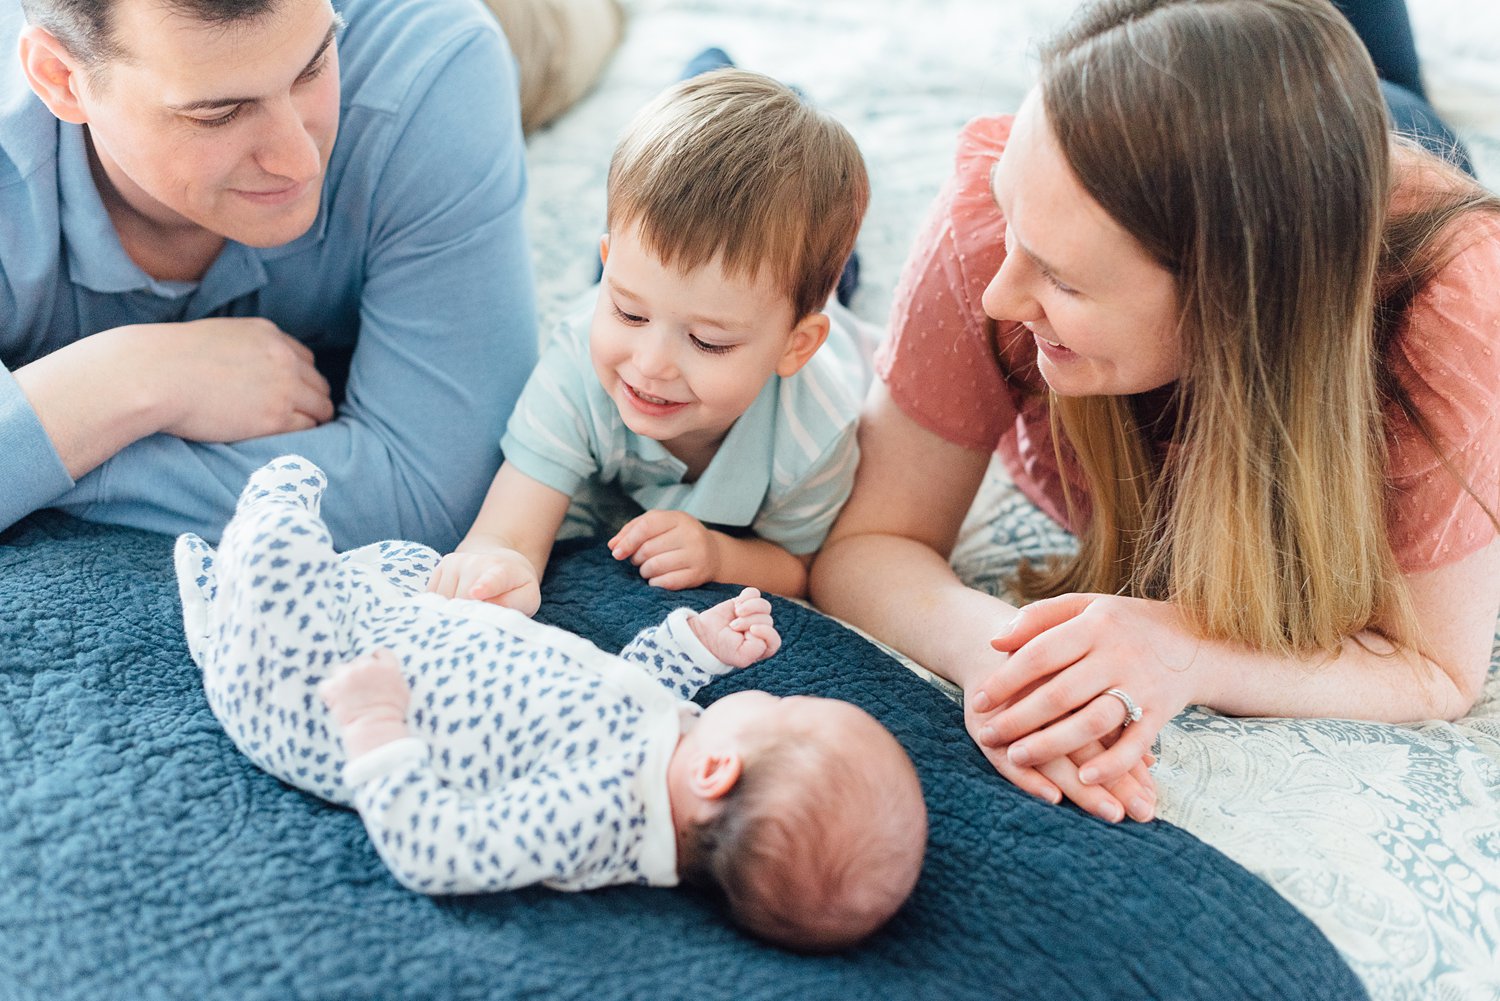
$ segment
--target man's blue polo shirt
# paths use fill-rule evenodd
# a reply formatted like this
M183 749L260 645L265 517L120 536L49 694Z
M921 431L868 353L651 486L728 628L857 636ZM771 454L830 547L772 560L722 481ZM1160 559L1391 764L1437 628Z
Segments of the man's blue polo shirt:
M525 180L514 63L493 18L474 0L343 0L334 4L348 23L337 41L342 77L341 120L316 221L305 235L283 246L259 250L230 241L198 283L162 282L150 278L125 254L92 181L82 127L60 123L32 93L20 72L14 42L24 24L18 0L0 4L0 246L0 528L43 506L59 507L85 518L172 533L189 530L217 539L248 474L269 459L292 451L310 458L330 474L328 521L341 548L387 537L408 537L445 549L466 532L499 462L498 438L536 356L532 271L521 219ZM316 351L321 367L349 368L337 419L319 428L225 445L203 445L160 434L140 440L74 484L10 372L90 333L128 324L186 321L214 316L263 316Z

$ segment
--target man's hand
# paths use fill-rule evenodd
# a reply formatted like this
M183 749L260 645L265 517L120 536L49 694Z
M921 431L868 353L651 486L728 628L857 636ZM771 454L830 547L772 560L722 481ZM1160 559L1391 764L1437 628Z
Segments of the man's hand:
M334 418L328 383L314 367L311 350L260 318L213 318L183 323L141 324L117 327L78 340L16 370L14 374L70 475L77 479L141 438L161 432L196 441L224 443L314 427Z
M136 354L143 378L158 380L158 399L164 407L160 431L193 441L224 443L313 428L332 419L335 413L326 379L316 370L311 350L266 319L225 317L174 324L156 324L125 328L138 343Z

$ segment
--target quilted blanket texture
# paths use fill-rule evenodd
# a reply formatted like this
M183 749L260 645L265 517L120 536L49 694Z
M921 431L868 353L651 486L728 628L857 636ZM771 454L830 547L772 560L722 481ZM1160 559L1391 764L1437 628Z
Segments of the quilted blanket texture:
M1264 883L1187 833L1165 823L1113 826L1024 797L993 773L964 735L957 706L855 634L791 602L775 604L786 644L775 658L707 688L707 700L744 686L843 697L864 706L893 730L917 762L932 813L930 853L914 898L889 927L857 952L822 959L792 955L742 937L711 900L691 891L618 888L574 896L537 889L494 896L434 899L402 890L379 863L357 816L286 787L239 756L212 717L183 640L168 537L83 523L44 511L0 537L0 998L551 998L737 998L1351 999L1365 996L1358 980L1318 930ZM561 552L546 580L543 617L613 649L680 602L706 607L728 589L666 594L648 587L596 545L572 544Z

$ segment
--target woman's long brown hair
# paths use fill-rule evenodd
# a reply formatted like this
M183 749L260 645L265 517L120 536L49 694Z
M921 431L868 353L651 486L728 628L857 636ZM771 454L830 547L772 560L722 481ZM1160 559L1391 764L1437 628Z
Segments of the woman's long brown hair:
M1076 558L1023 576L1022 587L1032 597L1087 589L1174 601L1203 634L1280 652L1338 651L1345 639L1374 624L1398 644L1416 641L1414 617L1387 531L1385 405L1406 400L1383 363L1414 296L1452 254L1442 235L1463 214L1496 201L1432 162L1437 183L1415 210L1387 219L1393 184L1389 125L1370 59L1349 25L1326 0L1113 0L1088 7L1043 51L1041 91L1048 123L1085 190L1176 278L1182 363L1169 450L1153 450L1130 397L1050 397L1056 440L1070 444L1088 483L1090 513Z

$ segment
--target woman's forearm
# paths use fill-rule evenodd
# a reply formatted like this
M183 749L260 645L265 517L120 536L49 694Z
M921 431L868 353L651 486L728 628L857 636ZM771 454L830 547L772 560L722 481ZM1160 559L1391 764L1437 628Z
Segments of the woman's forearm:
M827 544L814 562L809 579L812 601L821 609L856 626L902 652L925 667L967 689L970 681L987 675L1004 663L1004 655L992 651L988 641L1016 614L1012 605L963 585L944 558L925 544L896 535L861 534L842 536Z
M1400 723L1432 719L1456 720L1472 709L1478 689L1457 679L1436 662L1409 649L1394 649L1388 639L1367 631L1345 641L1338 655L1279 656L1205 645L1198 656L1215 658L1203 673L1200 689L1192 700L1222 713L1238 716L1329 717Z

